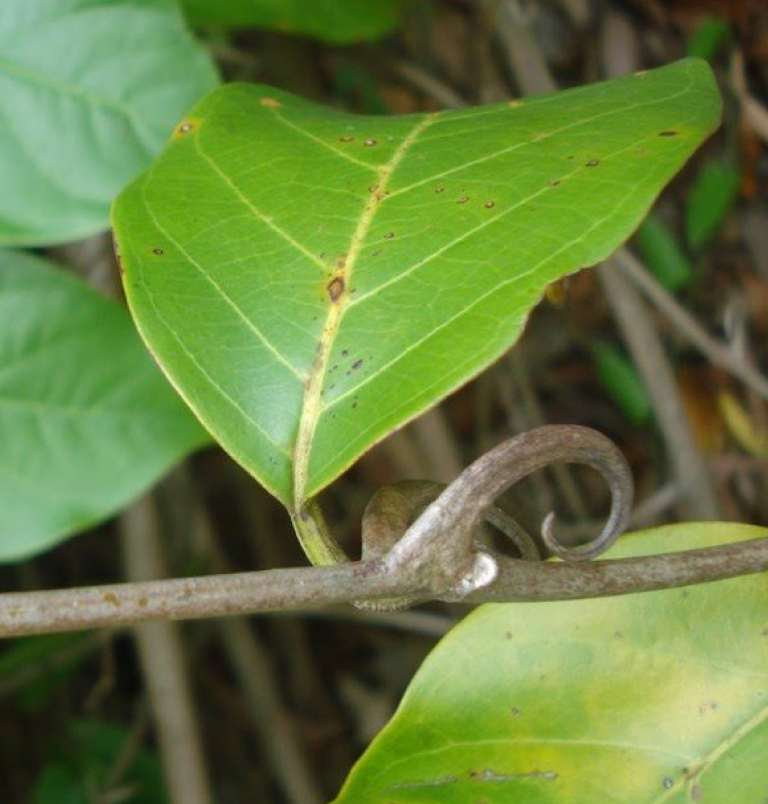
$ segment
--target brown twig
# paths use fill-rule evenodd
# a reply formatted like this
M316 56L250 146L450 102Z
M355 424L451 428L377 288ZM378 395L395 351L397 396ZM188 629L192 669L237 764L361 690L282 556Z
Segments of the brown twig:
M711 336L658 282L635 256L625 248L617 250L614 258L620 268L665 317L675 326L680 333L713 363L739 379L763 399L768 401L768 379L759 372L726 344Z
M152 622L136 627L136 638L161 750L161 756L170 800L176 804L211 804L212 798L186 664L183 657L183 647L178 627L170 622ZM151 498L144 498L126 510L122 518L122 542L127 574L139 586L148 579L165 574L154 507Z
M611 486L613 503L610 519L600 536L579 555L566 557L585 558L611 543L626 522L631 500L628 471L619 451L603 436L580 426L547 426L505 441L470 466L420 515L385 557L324 567L274 570L74 589L0 595L0 635L7 636L120 625L139 622L306 609L351 601L401 598L483 601L515 600L542 601L625 594L721 579L768 570L768 538L684 553L633 559L548 564L503 558L484 549L475 549L472 535L499 494L515 482L555 460L586 463L598 469Z

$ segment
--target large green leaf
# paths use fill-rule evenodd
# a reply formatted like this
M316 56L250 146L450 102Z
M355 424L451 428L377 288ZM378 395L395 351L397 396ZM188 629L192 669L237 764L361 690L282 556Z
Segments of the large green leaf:
M109 206L121 188L156 157L179 118L198 97L216 84L216 75L210 59L184 28L182 15L171 0L1 0L0 5L0 173L3 191L0 195L0 244L43 244L76 238L107 228Z
M671 804L687 802L750 804L767 800L768 788L768 587L765 574L706 585L610 599L556 603L488 605L478 609L440 643L415 676L395 716L355 767L335 804L597 804ZM744 525L694 523L661 528L625 539L611 551L611 557L651 554L768 536L768 530Z
M214 24L239 27L259 27L308 36L332 43L342 44L381 37L395 28L399 21L400 0L182 0L190 21L194 24Z
M137 336L127 313L119 304L102 297L71 276L28 254L0 250L0 524L0 561L20 559L51 546L65 536L115 512L140 493L186 453L207 441L207 436L159 372Z
M656 71L541 98L463 111L390 117L353 116L309 103L277 90L241 84L227 85L202 100L178 128L173 142L160 159L119 197L112 219L124 259L127 298L142 335L185 398L225 448L286 505L301 503L328 484L373 443L466 381L511 346L549 281L606 257L641 221L658 192L718 121L719 97L707 65L691 59Z

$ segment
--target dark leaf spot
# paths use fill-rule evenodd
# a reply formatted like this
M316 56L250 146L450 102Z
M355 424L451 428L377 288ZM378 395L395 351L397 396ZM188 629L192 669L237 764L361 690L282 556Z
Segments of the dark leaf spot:
M157 256L161 256L164 255L164 250L160 248L154 248L153 250L152 248L152 253Z
M351 406L353 410L354 409L357 408L358 404L357 402L353 402Z
M457 203L460 204L464 204L468 202L469 200L469 196L462 196L458 198Z
M495 201L491 200L487 200L484 205L486 209L490 209L494 207L495 207Z
M332 303L335 303L339 300L345 289L345 281L340 277L335 277L327 286L328 295Z
M359 359L353 363L352 368L354 370L358 369L363 364L363 360Z
M674 785L674 781L673 779L669 777L665 777L662 783L664 788L667 789L671 789Z
M443 193L445 189L445 187L441 186L435 189L435 193L438 194Z
M586 162L585 166L588 167L595 167L599 165L600 164L599 160L595 159L593 159Z
M551 181L550 180L549 184L551 187L555 187L559 185L560 185L561 181L558 179L556 179Z
M394 236L395 236L393 232L389 232L384 235L384 239L390 240L394 238Z
M678 136L679 132L675 130L665 130L661 132L660 132L658 136L663 137L673 137Z
M341 352L342 357L347 357L349 353L346 349Z

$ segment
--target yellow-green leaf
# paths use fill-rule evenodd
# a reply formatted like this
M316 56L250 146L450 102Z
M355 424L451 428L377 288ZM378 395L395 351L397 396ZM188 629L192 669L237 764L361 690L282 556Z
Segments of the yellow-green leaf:
M764 574L691 587L606 599L551 603L490 605L480 607L438 645L415 676L395 716L355 766L335 804L596 804L603 801L615 804L752 804L765 802L768 787L768 578ZM768 536L767 529L738 524L695 523L665 527L624 538L610 553L611 558L675 551Z

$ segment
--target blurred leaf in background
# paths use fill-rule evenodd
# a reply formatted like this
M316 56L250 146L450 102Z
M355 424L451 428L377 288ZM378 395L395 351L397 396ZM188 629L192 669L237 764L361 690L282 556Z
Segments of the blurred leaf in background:
M59 540L118 511L149 486L183 456L208 441L208 437L160 372L143 346L124 307L100 295L68 273L39 258L19 252L0 249L0 431L4 435L0 457L0 561L19 560L50 547Z
M686 202L686 232L689 245L695 251L699 251L709 243L719 231L738 196L740 177L740 173L738 169L722 161L710 161L701 168L689 192Z
M194 101L217 83L217 72L204 47L190 36L174 0L23 0L2 0L0 7L0 174L4 188L0 198L0 245L39 245L76 239L108 228L109 206L121 188L151 162L164 145L176 122Z
M673 292L679 291L689 287L693 279L693 269L689 260L671 229L658 215L651 213L637 232L636 241L646 265L665 288Z
M346 44L379 38L395 29L400 21L399 13L401 0L182 0L191 24L197 25L209 24L244 28L248 27L263 28L312 37L331 44Z
M116 802L123 804L165 804L167 800L161 765L156 754L141 747L134 736L120 725L94 720L72 720L69 725L69 733L66 742L57 748L55 756L41 771L35 783L32 804L91 804L95 801Z

